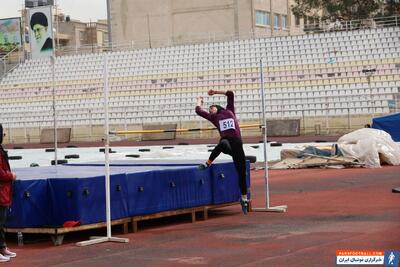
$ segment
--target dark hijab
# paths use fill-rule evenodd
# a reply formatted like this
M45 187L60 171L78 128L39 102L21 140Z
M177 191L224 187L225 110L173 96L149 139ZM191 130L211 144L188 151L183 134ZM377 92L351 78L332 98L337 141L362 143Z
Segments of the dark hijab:
M217 113L218 113L223 110L225 110L222 106L218 105L212 105L209 107L216 107L217 109Z

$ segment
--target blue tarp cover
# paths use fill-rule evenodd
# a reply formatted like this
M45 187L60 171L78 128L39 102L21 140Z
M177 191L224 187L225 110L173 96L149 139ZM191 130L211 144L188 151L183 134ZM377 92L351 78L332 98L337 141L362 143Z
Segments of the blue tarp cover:
M374 120L373 121L372 128L379 129L384 131L390 134L393 140L397 142L400 142L400 113L397 113L386 116L372 119Z

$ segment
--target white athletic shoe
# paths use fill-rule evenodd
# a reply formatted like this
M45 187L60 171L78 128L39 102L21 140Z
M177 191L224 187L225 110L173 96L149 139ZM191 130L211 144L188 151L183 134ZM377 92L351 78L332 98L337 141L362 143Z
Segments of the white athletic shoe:
M2 262L6 262L10 261L10 258L2 255L1 253L0 255L0 264Z
M239 201L241 205L243 213L244 213L246 216L249 210L249 200L240 198L240 201Z
M8 248L5 248L1 251L0 252L3 256L11 258L16 257L17 254L15 252L11 252Z

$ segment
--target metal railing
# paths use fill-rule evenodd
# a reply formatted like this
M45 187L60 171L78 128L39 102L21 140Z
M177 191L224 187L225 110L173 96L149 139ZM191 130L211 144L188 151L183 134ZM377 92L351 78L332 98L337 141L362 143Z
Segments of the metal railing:
M392 16L390 17L378 17L374 18L364 19L345 21L338 21L340 20L333 21L327 20L318 22L311 24L304 25L303 31L306 33L317 33L337 31L348 31L364 29L370 29L388 27L395 27L400 26L400 16Z
M10 72L14 69L21 63L24 61L23 56L23 52L22 52L20 47L15 47L15 48L6 54L1 56L0 57L0 81Z

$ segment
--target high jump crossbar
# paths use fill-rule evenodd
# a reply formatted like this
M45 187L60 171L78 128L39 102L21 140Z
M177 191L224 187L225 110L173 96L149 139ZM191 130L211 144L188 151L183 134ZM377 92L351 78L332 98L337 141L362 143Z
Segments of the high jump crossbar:
M210 127L206 128L191 128L171 129L164 129L146 130L142 130L112 131L108 132L112 135L123 135L133 134L154 133L160 133L181 132L186 132L205 131L209 131L218 129L214 127L213 127ZM260 128L263 126L259 124L249 124L247 125L242 125L241 124L240 129L251 128Z

